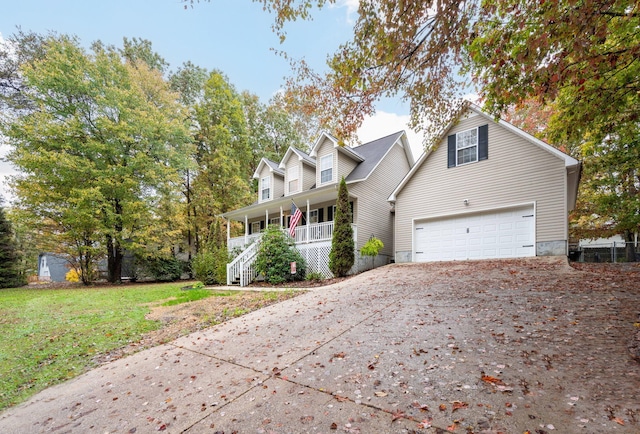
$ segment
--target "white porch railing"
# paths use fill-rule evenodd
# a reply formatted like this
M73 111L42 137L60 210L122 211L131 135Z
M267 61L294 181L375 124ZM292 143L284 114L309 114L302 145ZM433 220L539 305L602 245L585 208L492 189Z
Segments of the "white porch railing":
M334 221L329 222L315 223L310 225L296 226L295 235L295 242L297 243L314 242L331 240L334 226ZM258 233L249 235L231 238L228 241L227 245L230 252L236 248L244 248L257 239L261 237L262 233ZM283 229L287 234L289 229L283 228Z
M242 249L253 242L255 240L261 237L261 233L254 234L243 236L231 238L228 241L227 245L229 251L233 251L236 248L242 248Z
M247 286L257 275L254 265L254 261L257 254L259 243L255 242L246 249L231 262L227 266L227 285L231 285L239 280L239 285L242 287Z

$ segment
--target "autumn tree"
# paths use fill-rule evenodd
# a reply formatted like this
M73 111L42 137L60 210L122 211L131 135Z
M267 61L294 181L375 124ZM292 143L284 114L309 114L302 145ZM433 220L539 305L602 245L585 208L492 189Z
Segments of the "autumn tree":
M98 245L107 257L109 280L117 283L120 279L124 249L149 245L148 234L158 234L158 206L174 192L180 181L179 176L192 154L185 113L159 72L151 69L143 61L127 60L113 47L107 47L98 42L93 44L90 52L83 49L76 38L64 36L47 36L42 46L47 55L32 57L20 65L20 78L27 92L20 92L30 109L16 112L2 122L2 129L13 148L7 158L22 171L12 182L21 206L46 224L50 239L60 239L59 246L75 246L69 254L84 256L89 261ZM174 240L164 238L159 249L169 249Z
M246 91L241 94L245 115L248 139L252 150L252 163L251 168L254 172L261 159L265 157L277 162L281 160L289 147L292 146L298 149L306 150L311 142L304 141L308 136L307 129L296 122L296 117L289 113L284 102L283 96L279 94L270 100L268 104L263 104L255 94Z
M198 251L202 240L209 238L208 232L217 215L247 204L251 201L250 179L253 173L251 169L251 149L248 139L242 101L236 90L222 73L214 71L209 76L205 84L202 99L194 105L194 117L196 124L195 133L197 172L194 176L192 184L194 217L196 238L196 251Z
M332 236L331 250L329 256L329 268L334 275L338 277L345 277L355 262L355 249L353 229L351 225L352 221L352 217L347 186L343 176L339 185L335 216L334 217L334 228Z
M640 13L638 2L632 0L558 1L529 2L462 0L428 1L360 0L351 40L344 43L328 58L326 71L314 71L303 61L292 59L295 74L288 82L289 93L306 111L318 113L323 123L342 138L353 133L365 117L374 112L376 103L383 97L398 96L410 101L412 126L425 130L425 136L434 140L457 106L456 99L469 91L467 77L472 79L485 102L485 108L496 116L504 113L511 106L532 97L545 102L554 100L560 90L567 86L575 86L582 90L576 99L577 106L591 110L604 118L618 114L619 102L629 93L638 94L640 83L632 72L640 57L639 27ZM273 28L284 41L287 22L313 18L315 6L320 9L338 3L334 0L254 0L275 16ZM594 98L599 101L598 87L583 86L589 80L601 81L602 93L613 105L590 104ZM631 116L638 113L637 107L623 110ZM606 77L620 76L626 79L607 82Z

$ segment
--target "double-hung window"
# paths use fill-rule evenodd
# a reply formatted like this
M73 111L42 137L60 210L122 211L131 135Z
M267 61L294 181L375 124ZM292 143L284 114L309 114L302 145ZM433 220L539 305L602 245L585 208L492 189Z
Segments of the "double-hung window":
M261 221L251 222L251 232L252 234L256 234L261 232Z
M268 200L271 198L270 191L270 177L268 176L261 179L261 199L264 200Z
M314 223L318 223L318 209L314 209L316 210L310 210L309 214L309 218L308 221L310 224Z
M320 178L320 184L331 182L333 178L332 174L333 164L333 155L329 154L321 158L320 163L320 171L321 169Z
M296 167L290 167L287 172L288 182L289 193L293 193L298 191L298 186L299 170L298 166L294 166Z
M447 167L450 168L489 159L488 158L488 125L482 125L478 127L466 130L448 136L447 141L448 148L447 153Z
M461 165L478 161L478 128L474 128L469 130L463 131L456 134L456 155L457 165Z

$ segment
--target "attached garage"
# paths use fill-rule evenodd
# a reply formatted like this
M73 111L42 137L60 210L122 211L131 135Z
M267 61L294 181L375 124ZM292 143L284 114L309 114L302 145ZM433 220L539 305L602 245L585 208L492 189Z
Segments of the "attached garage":
M413 261L418 262L477 259L507 258L535 256L535 219L534 206L532 204L469 214L461 214L442 218L414 221L414 256Z

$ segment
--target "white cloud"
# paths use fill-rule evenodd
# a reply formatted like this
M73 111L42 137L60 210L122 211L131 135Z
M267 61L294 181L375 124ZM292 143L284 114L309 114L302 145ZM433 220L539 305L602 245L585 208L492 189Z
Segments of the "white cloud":
M405 131L415 159L417 160L422 153L424 148L423 141L423 135L409 128L408 123L410 119L409 115L399 115L394 113L390 113L382 111L377 111L374 115L366 118L357 132L358 137L361 143L365 143L397 132L403 130Z
M356 16L358 11L359 5L359 0L338 0L335 5L331 4L330 3L330 7L336 7L340 8L342 7L346 8L346 19L348 24L354 24L356 19L355 14Z

